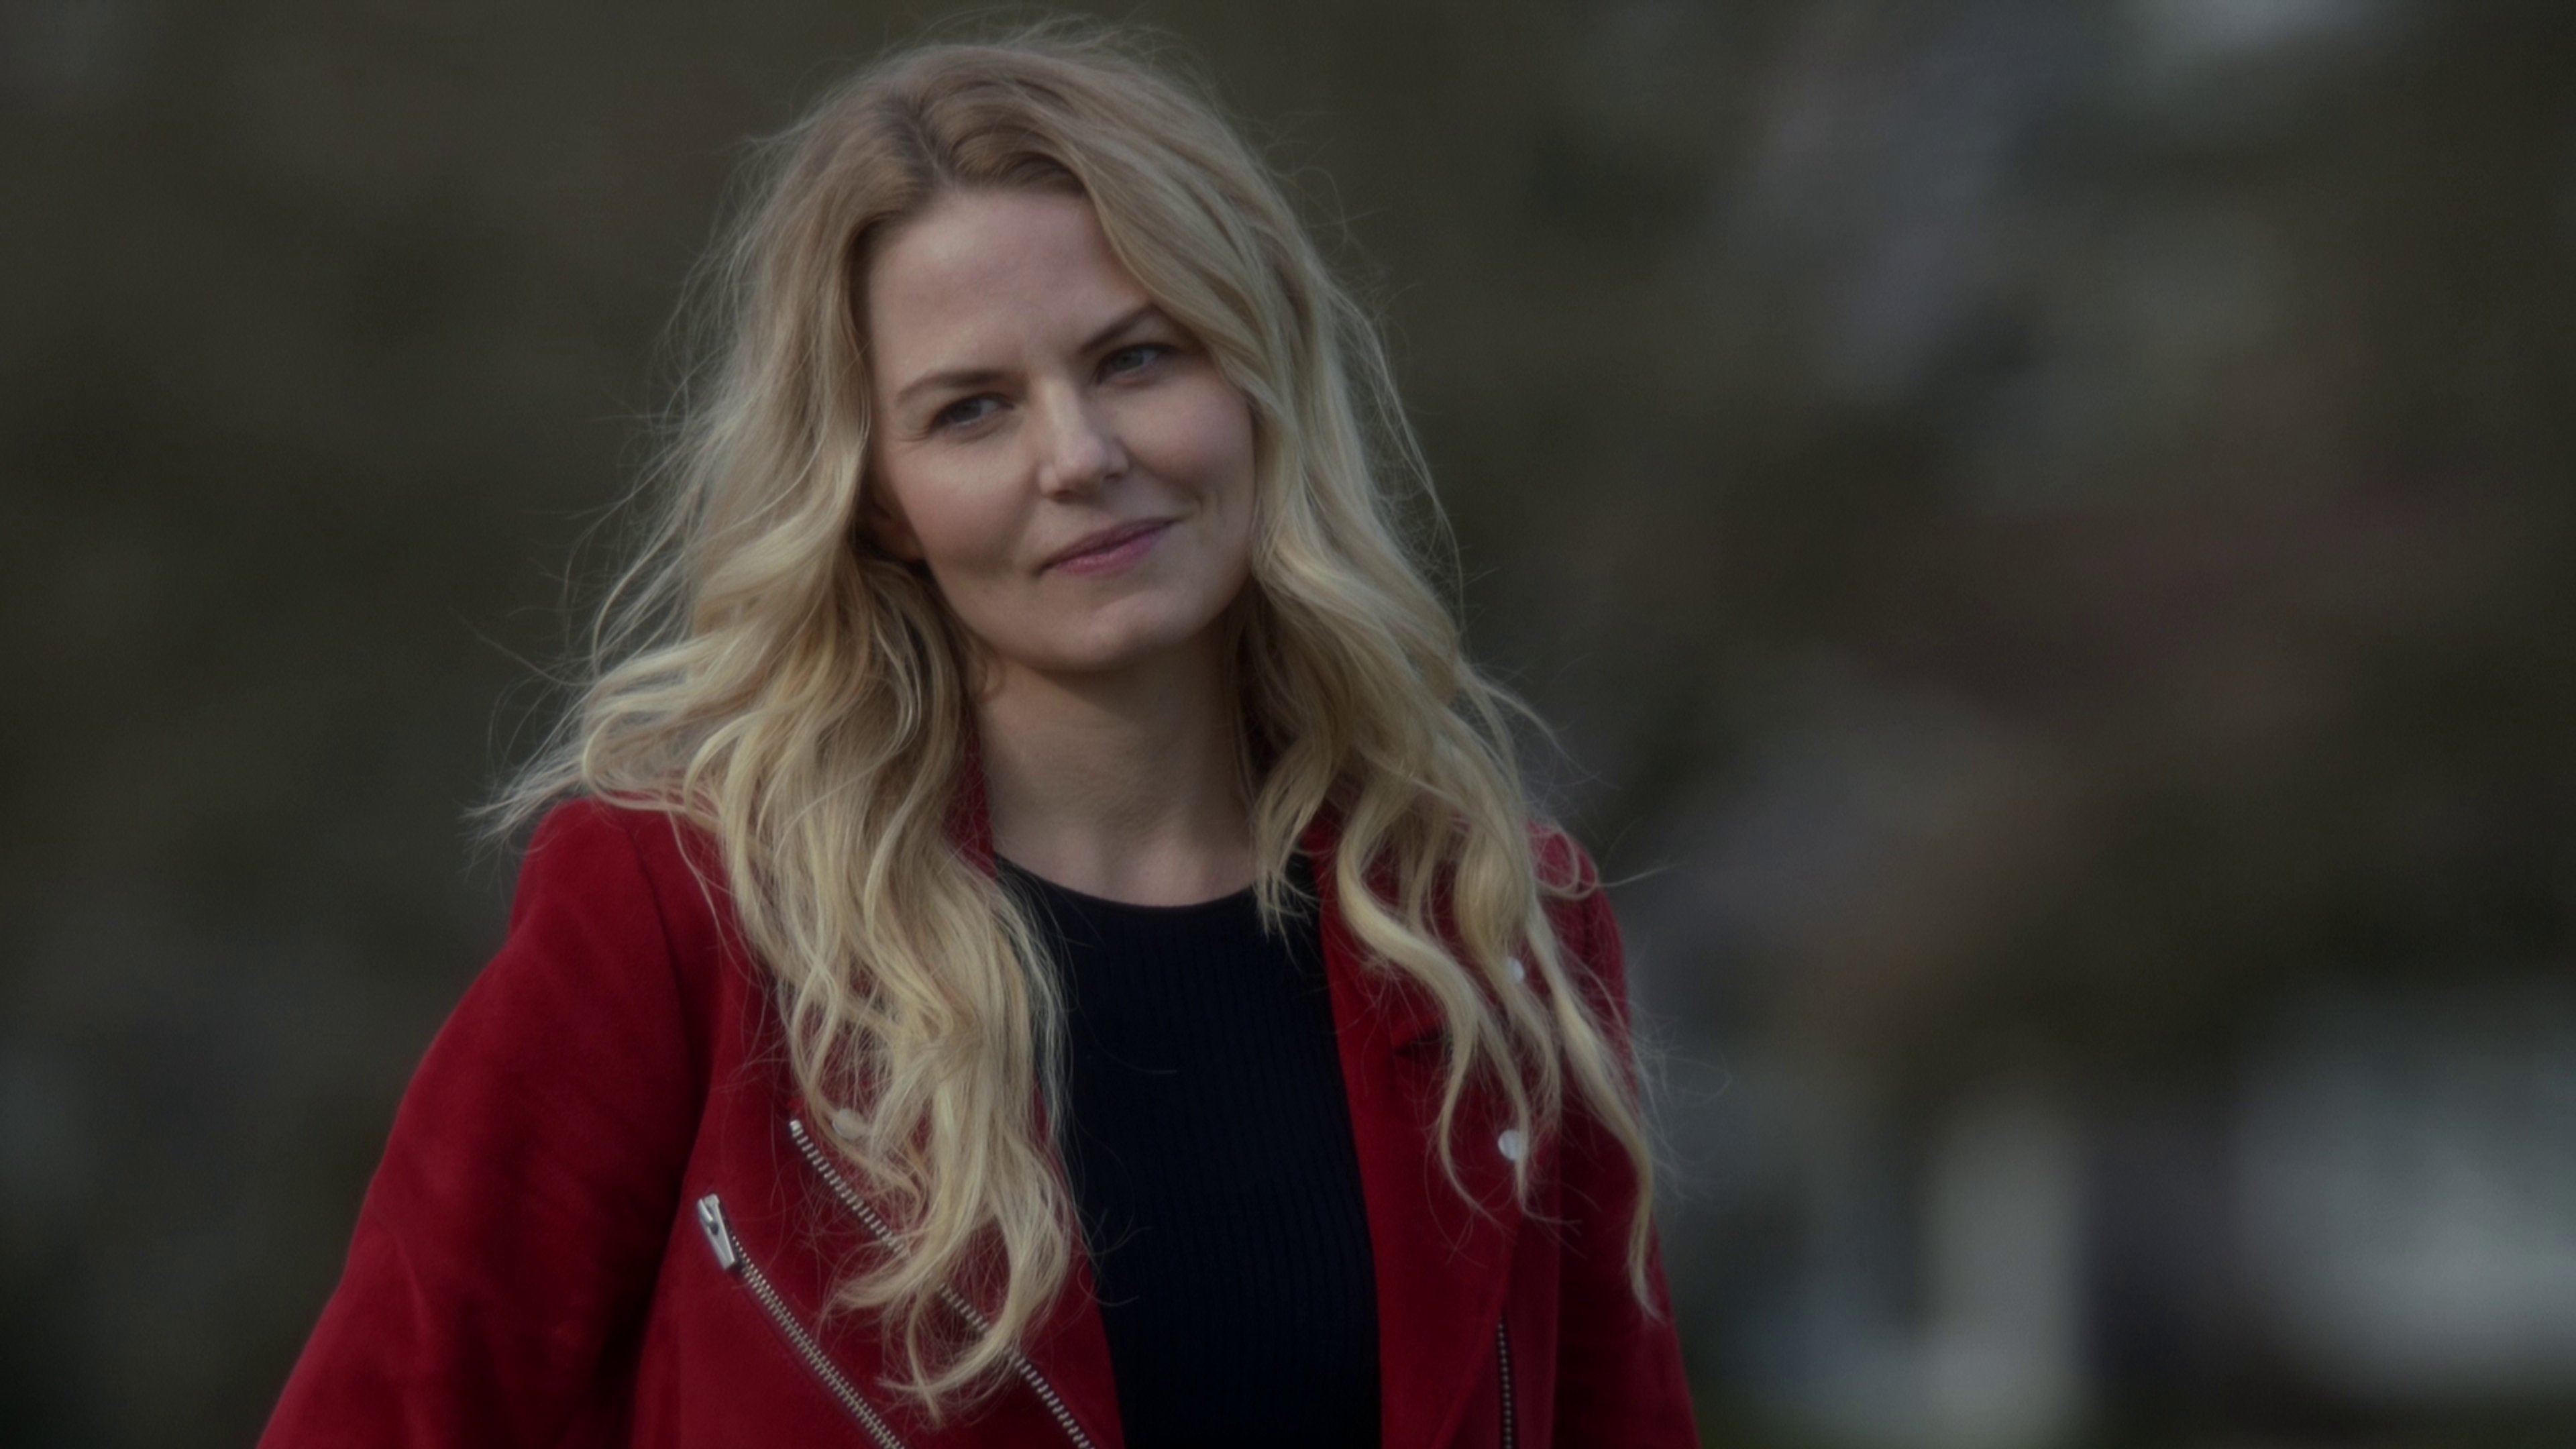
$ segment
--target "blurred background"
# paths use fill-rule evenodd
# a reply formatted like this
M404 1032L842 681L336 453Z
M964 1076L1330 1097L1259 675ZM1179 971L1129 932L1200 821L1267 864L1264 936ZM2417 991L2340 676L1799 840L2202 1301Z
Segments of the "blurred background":
M1665 1242L1708 1442L1751 1447L2545 1445L2576 1439L2576 6L2475 0L1335 0L1247 5L1136 3L1200 57L1384 315L1460 542L1473 647L1563 728L1552 799L1614 874L1673 1160ZM744 143L937 7L857 3L345 5L295 0L12 0L0 12L0 1294L0 1442L55 1447L248 1443L330 1287L393 1107L421 1048L498 938L514 862L471 844L459 815L522 750L603 551L576 546L631 481L672 369L664 329Z

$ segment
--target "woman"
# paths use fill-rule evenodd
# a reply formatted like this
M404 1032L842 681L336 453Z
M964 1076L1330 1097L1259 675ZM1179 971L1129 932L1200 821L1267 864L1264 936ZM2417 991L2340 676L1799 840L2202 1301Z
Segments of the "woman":
M1619 936L1587 856L1532 817L1504 729L1509 701L1462 662L1456 629L1401 542L1389 484L1415 474L1381 352L1257 161L1212 109L1110 35L1052 30L900 53L841 86L786 135L718 273L728 348L688 406L663 527L612 603L598 670L558 743L502 802L505 826L538 815L506 942L423 1060L365 1203L345 1273L269 1425L268 1444L1695 1445L1649 1214L1650 1161L1626 1056Z

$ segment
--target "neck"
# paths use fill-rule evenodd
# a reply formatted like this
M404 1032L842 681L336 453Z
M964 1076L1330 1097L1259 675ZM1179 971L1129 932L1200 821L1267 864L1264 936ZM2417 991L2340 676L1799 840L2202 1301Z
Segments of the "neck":
M1158 905L1183 904L1228 895L1250 883L1255 872L1248 809L1237 775L1237 718L1213 632L1200 640L1112 671L1060 675L1005 665L975 708L994 851L1043 878L1106 899Z

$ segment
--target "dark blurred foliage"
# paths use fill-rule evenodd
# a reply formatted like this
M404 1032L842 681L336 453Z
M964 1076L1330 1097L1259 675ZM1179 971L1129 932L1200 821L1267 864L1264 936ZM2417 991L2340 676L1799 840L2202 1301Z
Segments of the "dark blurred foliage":
M1661 1069L1674 1189L1665 1237L1712 1442L1745 1445L2543 1444L2576 1433L2576 489L2576 8L2501 0L1751 0L1309 4L1143 4L1203 61L1383 310L1460 545L1474 645L1564 729L1552 796L1610 867ZM363 1184L416 1053L497 938L509 863L470 845L459 816L524 749L615 529L575 547L632 479L674 362L660 340L744 142L932 12L909 6L415 6L19 0L0 12L0 678L0 852L0 1441L43 1445L240 1443L252 1436L335 1273Z

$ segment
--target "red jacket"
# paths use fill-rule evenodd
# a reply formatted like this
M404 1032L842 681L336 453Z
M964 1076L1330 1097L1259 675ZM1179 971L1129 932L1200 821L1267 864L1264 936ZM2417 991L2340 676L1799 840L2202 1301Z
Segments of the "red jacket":
M806 1143L765 976L743 948L721 887L702 888L690 860L713 864L712 844L662 816L583 800L552 811L530 843L505 943L433 1043L410 1086L362 1208L346 1267L268 1425L263 1446L914 1446L1120 1446L1111 1360L1085 1268L1029 1340L1018 1380L977 1414L934 1429L881 1384L881 1343L863 1316L818 1317L834 1274L874 1247L866 1206ZM1376 1269L1384 1446L1696 1446L1674 1328L1642 1314L1624 1282L1622 1247L1635 1181L1617 1146L1573 1112L1563 1139L1538 1144L1543 1222L1524 1221L1490 1105L1471 1104L1459 1164L1489 1213L1471 1209L1434 1166L1427 1119L1438 1066L1435 1010L1364 969L1333 902L1329 819L1305 835L1322 895L1324 952ZM1556 908L1560 935L1626 1031L1621 942L1599 892ZM989 826L978 809L964 828L979 859L990 860Z

